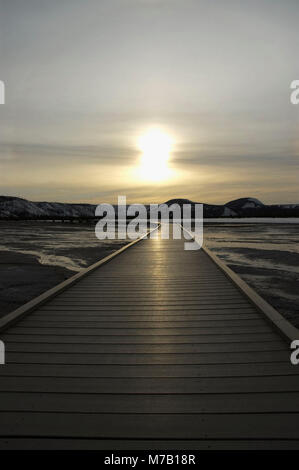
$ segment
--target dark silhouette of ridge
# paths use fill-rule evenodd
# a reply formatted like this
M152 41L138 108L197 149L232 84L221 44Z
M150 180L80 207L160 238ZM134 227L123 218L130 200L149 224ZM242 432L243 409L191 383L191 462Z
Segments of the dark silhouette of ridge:
M0 196L0 219L74 219L91 219L95 217L95 210L97 206L94 204L85 204L49 202L34 202L22 198L10 196ZM257 199L248 197L249 198L240 198L226 203L222 205L203 203L203 212L205 218L232 217L299 217L299 204L286 204L266 205ZM194 214L194 206L197 202L182 198L170 199L164 203L170 206L177 203L181 207L185 204L191 204Z

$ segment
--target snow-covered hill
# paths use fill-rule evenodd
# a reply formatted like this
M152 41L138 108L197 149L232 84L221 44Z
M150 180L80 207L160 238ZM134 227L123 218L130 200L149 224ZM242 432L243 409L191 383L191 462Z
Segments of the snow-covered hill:
M85 204L75 204L48 202L34 202L15 197L0 196L0 218L39 218L56 217L60 218L67 217L93 217L95 212L95 205Z
M26 219L39 218L43 219L52 218L85 218L94 217L95 213L96 205L88 204L57 203L55 202L35 202L16 197L6 196L0 196L0 218L5 219L11 218L14 219ZM232 217L299 217L299 204L266 205L254 198L243 198L231 201L223 205L203 204L205 218ZM196 203L187 199L172 199L166 202L167 205L178 204L182 207L184 203L194 205Z
M230 201L222 205L207 204L203 203L203 208L204 218L235 217L299 217L299 204L266 205L257 199L248 197L250 198L242 198ZM181 205L189 203L194 206L195 202L185 199L172 199L166 202L168 206L175 203Z

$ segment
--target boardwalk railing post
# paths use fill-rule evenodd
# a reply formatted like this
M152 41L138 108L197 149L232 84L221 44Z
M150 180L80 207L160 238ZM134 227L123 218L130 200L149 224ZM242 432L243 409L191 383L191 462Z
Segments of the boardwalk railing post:
M5 345L3 341L1 339L0 342L0 365L6 364L5 363Z

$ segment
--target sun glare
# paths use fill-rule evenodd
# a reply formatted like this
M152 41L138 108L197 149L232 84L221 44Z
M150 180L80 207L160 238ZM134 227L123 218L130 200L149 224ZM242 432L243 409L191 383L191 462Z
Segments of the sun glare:
M142 152L140 170L140 174L144 179L158 181L165 179L169 176L170 172L168 165L172 144L171 138L166 134L159 130L153 130L149 131L139 139L139 147Z

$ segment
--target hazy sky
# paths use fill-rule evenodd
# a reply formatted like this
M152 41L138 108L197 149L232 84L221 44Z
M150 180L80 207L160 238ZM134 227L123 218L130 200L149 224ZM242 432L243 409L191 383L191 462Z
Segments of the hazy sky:
M267 202L299 202L298 180L299 160L299 106L290 105L290 82L299 78L298 60L299 40L299 0L0 0L0 78L6 84L6 105L0 105L0 193L38 200L97 202L116 202L117 195L126 195L131 202L160 202L173 197L186 197L198 201L222 203L238 197L253 196ZM137 140L151 128L158 129L172 138L172 147L169 161L170 177L158 181L139 177L136 170L140 165L141 154Z

